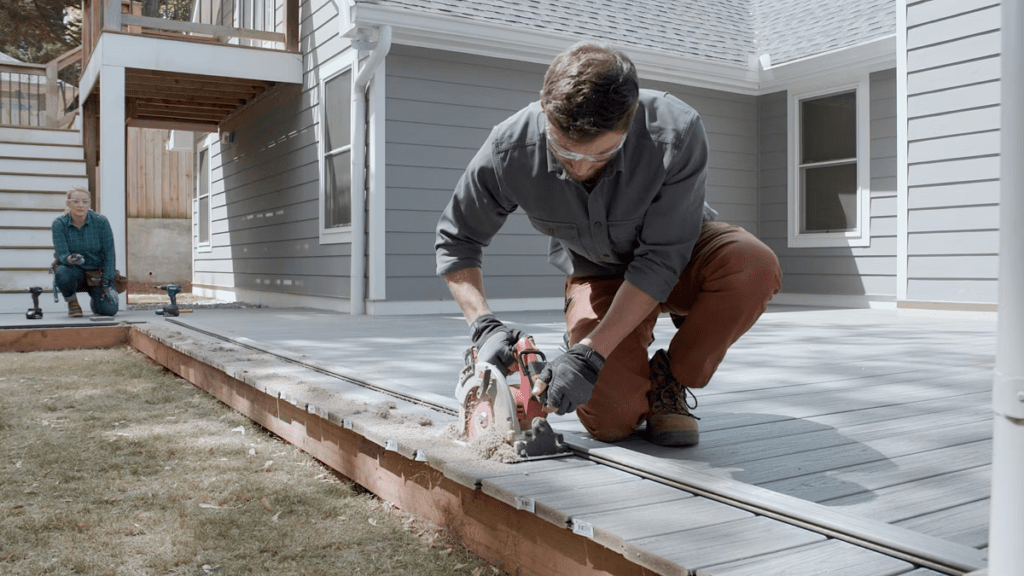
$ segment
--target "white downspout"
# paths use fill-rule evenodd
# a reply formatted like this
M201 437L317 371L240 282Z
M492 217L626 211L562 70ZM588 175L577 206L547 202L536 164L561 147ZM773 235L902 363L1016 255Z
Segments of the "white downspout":
M360 67L354 82L353 98L355 99L353 118L354 135L352 146L352 209L350 285L350 315L365 315L366 239L366 186L367 172L365 168L367 107L366 91L378 67L384 60L391 48L391 26L384 25L378 28L378 39L365 63ZM364 39L353 40L353 46L358 48L361 42L365 45Z
M1024 477L1024 356L1021 352L1024 340L1024 230L1020 225L1024 212L1024 79L1021 36L1024 32L1024 9L1017 0L1003 0L1002 5L1001 152L1000 233L997 346L993 393L994 426L993 431L993 459L989 540L989 576L1009 576L1022 574L1024 570L1024 492L1021 488Z

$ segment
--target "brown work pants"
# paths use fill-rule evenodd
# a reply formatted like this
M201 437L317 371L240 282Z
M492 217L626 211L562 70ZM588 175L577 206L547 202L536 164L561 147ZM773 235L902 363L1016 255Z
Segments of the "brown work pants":
M702 388L707 384L731 345L754 324L781 287L781 273L777 257L766 245L742 228L720 222L705 222L690 261L667 299L636 327L607 358L590 400L576 410L580 419L593 438L605 441L622 440L645 420L649 411L647 393L651 388L648 347L653 341L653 329L661 311L684 316L685 320L672 339L668 348L673 374L682 385L691 388ZM577 278L569 277L565 286L566 308L565 313L570 345L578 342L592 331L607 312L623 278Z

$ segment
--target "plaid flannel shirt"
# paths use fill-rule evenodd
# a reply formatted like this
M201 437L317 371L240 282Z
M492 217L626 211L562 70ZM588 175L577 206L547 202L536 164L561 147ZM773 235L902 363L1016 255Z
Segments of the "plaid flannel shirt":
M79 253L86 259L80 267L86 270L104 269L103 280L112 281L115 275L115 251L112 230L107 219L102 215L90 210L87 214L85 224L80 228L73 226L71 214L65 214L55 219L51 227L56 257L61 264L67 264L67 258L70 254Z

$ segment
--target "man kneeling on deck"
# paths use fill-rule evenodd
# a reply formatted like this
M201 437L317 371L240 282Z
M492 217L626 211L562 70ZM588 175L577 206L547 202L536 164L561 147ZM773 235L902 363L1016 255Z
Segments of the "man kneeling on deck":
M629 436L645 419L648 440L660 445L683 446L698 443L698 426L687 400L688 389L705 387L730 346L752 326L781 286L781 272L774 252L742 228L715 221L717 213L704 203L709 149L700 117L691 107L667 93L640 89L635 66L624 53L607 45L582 42L557 55L547 71L540 98L495 127L466 170L438 224L436 244L437 273L445 279L468 322L480 360L504 367L512 365L512 347L523 333L506 326L490 312L483 290L482 253L511 212L521 207L537 230L551 238L549 261L567 276L564 296L569 350L549 362L535 391L548 411L562 414L576 410L587 431L598 440L617 441ZM658 313L669 312L678 329L668 347L647 358Z

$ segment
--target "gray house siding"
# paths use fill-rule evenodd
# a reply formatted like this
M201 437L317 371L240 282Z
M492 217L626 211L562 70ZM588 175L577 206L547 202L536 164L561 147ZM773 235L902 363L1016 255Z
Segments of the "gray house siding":
M495 124L538 97L546 66L396 45L387 59L386 248L387 300L392 301L434 300L451 298L443 282L434 275L433 229L463 170ZM756 98L658 82L641 82L646 87L668 91L694 106L704 119L712 152L708 184L708 199L726 221L739 224L757 233L757 121ZM488 298L560 298L565 277L547 263L548 240L533 230L524 214L513 213L504 227L485 252L484 273Z
M833 248L789 248L787 230L788 199L787 110L787 92L779 92L757 98L760 210L760 237L778 254L784 275L783 292L797 294L861 296L892 300L896 292L897 201L896 166L897 135L896 70L887 70L870 74L871 154L870 245L865 247Z
M337 35L336 10L331 0L312 0L302 4L301 42L305 71L302 87L273 87L258 102L224 124L223 130L235 133L233 144L211 146L211 248L195 252L194 283L215 288L234 288L321 297L348 297L349 289L350 244L319 244L319 174L317 126L315 120L320 64L348 47Z
M908 229L907 296L908 300L993 303L997 300L998 209L999 193L1000 5L990 0L935 0L907 3L907 179Z
M405 46L394 46L387 60L386 109L386 288L388 301L439 300L451 297L443 281L435 275L434 228L464 169L489 134L492 127L537 98L546 66ZM523 213L516 211L486 249L483 268L488 298L559 297L564 279L547 261L547 239L536 233Z

